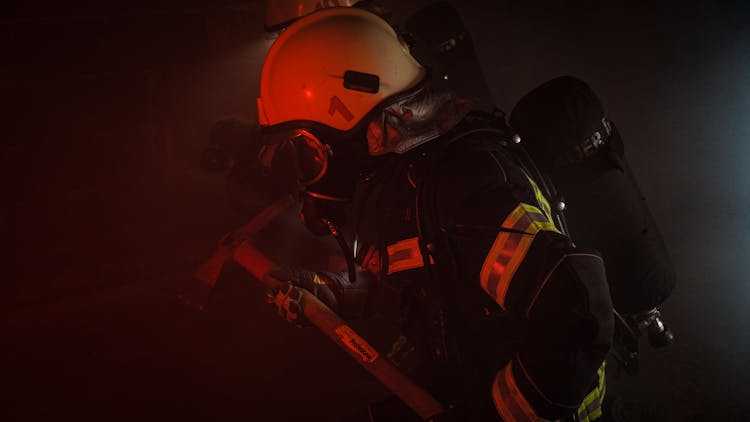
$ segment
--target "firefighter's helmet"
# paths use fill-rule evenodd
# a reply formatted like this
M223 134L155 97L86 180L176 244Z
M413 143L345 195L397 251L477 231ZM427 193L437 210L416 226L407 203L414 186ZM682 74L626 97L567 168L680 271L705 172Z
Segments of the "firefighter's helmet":
M299 128L319 126L341 133L351 130L379 105L417 86L425 79L426 71L410 54L407 46L389 24L375 14L355 8L336 7L316 11L292 23L276 40L266 56L261 75L260 95L258 99L259 123L265 128L281 126Z

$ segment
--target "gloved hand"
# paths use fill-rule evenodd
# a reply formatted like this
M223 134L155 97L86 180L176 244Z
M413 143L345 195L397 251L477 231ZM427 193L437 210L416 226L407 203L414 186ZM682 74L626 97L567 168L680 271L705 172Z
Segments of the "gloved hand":
M304 310L301 302L302 296L302 291L291 283L287 283L283 288L273 290L269 289L266 293L266 299L268 303L275 307L277 314L299 328L309 324L304 315Z
M289 268L284 268L272 271L270 275L280 281L287 282L286 286L279 289L267 291L267 302L275 307L278 314L285 319L299 327L309 324L304 317L304 310L302 300L302 293L299 289L304 289L315 296L328 306L333 308L336 304L335 296L328 286L330 279L325 273L319 273L309 270Z

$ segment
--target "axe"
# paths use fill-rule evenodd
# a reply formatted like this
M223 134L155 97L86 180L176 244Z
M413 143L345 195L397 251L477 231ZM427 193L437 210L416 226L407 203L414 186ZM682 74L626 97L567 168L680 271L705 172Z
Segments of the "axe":
M301 305L305 317L352 358L397 396L424 420L431 420L445 411L444 407L428 393L408 378L397 368L382 356L335 313L312 294L298 287L292 287L299 291ZM286 282L276 279L269 274L279 267L246 239L234 249L233 257L236 262L267 287L274 290L281 289L287 286Z

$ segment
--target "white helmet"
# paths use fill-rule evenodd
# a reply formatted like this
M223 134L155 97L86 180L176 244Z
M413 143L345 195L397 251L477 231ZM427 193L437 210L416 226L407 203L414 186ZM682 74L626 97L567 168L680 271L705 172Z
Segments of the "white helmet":
M306 128L320 126L343 133L355 128L372 111L390 98L415 88L425 79L426 71L410 54L406 45L388 23L373 13L355 8L335 7L316 11L292 23L278 38L271 47L263 65L258 103L259 123L265 128L282 126L292 128Z

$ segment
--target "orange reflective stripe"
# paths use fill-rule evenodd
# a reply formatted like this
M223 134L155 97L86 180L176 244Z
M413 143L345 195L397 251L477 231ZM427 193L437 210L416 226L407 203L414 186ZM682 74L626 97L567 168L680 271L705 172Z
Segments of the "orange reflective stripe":
M418 238L414 237L397 242L391 245L387 246L388 260L388 275L397 272L422 267L424 263L419 244ZM430 256L430 262L434 264L434 260Z
M501 226L504 228L514 230L514 232L503 231L498 235L483 264L480 274L480 286L505 310L505 298L513 276L522 262L536 235L540 230L560 232L547 218L544 213L537 208L530 205L521 203L508 216Z
M531 406L520 391L513 377L512 370L512 360L504 369L496 374L493 384L492 391L493 402L497 411L505 422L514 422L537 421L539 418Z

